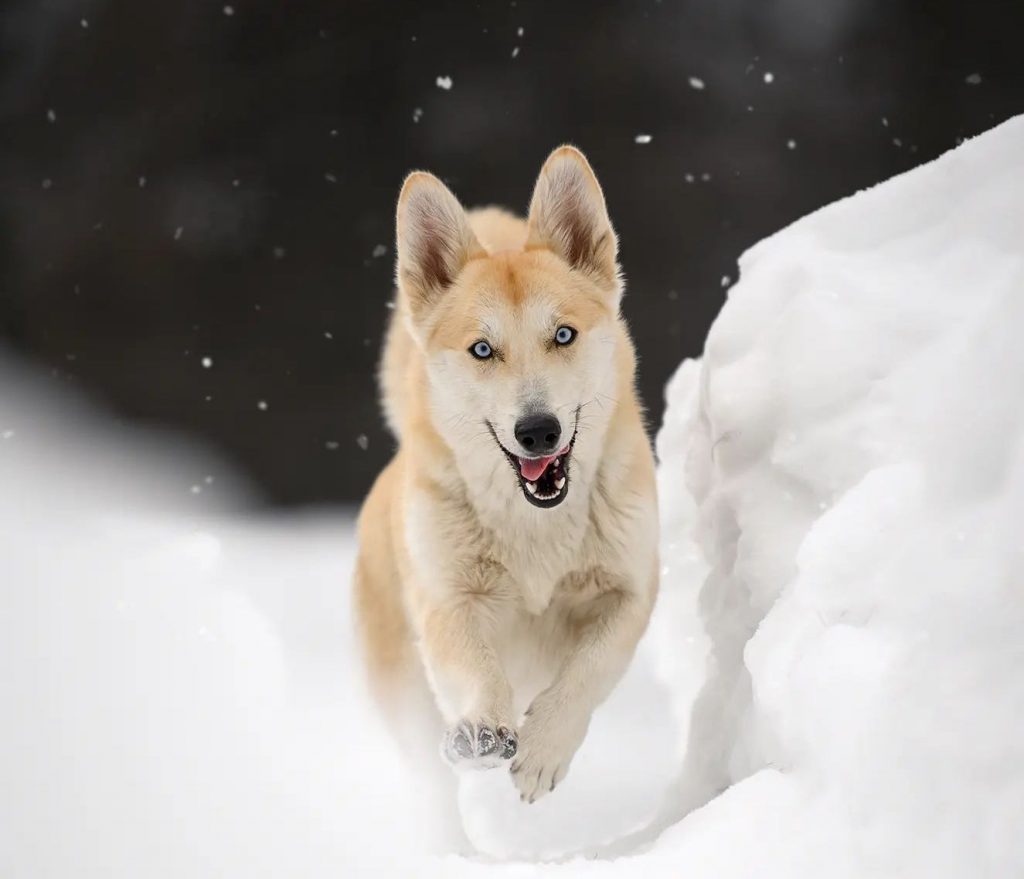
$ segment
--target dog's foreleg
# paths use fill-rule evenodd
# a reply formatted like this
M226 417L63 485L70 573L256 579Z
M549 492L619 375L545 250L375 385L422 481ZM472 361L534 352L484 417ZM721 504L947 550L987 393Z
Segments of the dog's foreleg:
M514 756L518 748L512 691L493 643L493 634L507 605L508 597L502 590L493 586L487 589L467 588L453 590L424 612L420 646L429 678L440 708L449 726L442 743L442 752L450 762L484 768L500 765Z
M611 589L576 608L568 622L568 646L566 655L552 684L538 695L528 709L520 734L519 755L511 767L513 779L523 799L532 802L552 790L566 774L572 759L586 733L592 712L609 694L626 669L649 617L651 602L639 594L622 589Z

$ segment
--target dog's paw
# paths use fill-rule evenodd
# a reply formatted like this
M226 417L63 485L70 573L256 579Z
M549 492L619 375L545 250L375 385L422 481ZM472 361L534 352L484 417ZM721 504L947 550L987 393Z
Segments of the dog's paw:
M475 722L464 719L446 732L442 744L442 755L454 766L464 766L476 768L494 768L513 758L518 753L518 736L514 730L504 725L497 726L483 721Z
M510 767L511 776L523 802L532 803L553 790L566 775L573 757L584 739L589 719L560 715L557 706L546 704L542 694L529 709L521 730L519 754Z

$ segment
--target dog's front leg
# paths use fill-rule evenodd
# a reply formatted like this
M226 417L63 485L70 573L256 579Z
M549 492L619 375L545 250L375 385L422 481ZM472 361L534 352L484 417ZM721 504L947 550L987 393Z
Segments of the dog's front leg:
M495 630L500 625L510 599L499 583L489 582L485 588L475 582L459 584L435 596L423 610L420 646L426 668L441 711L450 726L442 743L442 753L451 763L486 768L499 765L515 756L518 746L511 688L493 644Z
M611 589L575 608L567 622L568 651L552 684L538 695L527 710L521 731L519 755L511 767L512 777L524 801L532 802L554 789L564 776L575 753L585 737L592 712L606 698L626 669L649 617L652 602L639 594L623 589Z

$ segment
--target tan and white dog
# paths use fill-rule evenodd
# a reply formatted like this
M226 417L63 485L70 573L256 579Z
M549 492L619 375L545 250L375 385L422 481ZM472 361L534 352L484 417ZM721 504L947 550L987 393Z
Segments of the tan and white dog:
M398 724L407 724L409 706L429 704L444 754L456 766L508 766L522 798L532 803L560 783L586 733L592 713L623 675L651 613L658 586L658 530L654 464L636 393L634 348L619 310L622 287L617 260L617 243L598 181L581 152L566 145L552 152L539 175L526 222L494 207L468 213L438 178L418 171L406 178L397 206L397 300L380 369L385 411L400 447L366 499L359 523L360 551L354 583L356 613L374 693Z

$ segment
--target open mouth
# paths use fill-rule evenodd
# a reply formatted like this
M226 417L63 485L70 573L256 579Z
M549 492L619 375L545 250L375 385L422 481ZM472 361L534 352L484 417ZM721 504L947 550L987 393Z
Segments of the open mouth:
M510 452L494 437L499 447L510 463L518 478L524 495L529 502L540 508L551 508L560 504L568 493L569 483L569 464L576 436L575 431L568 444L557 453L550 456L520 457Z

